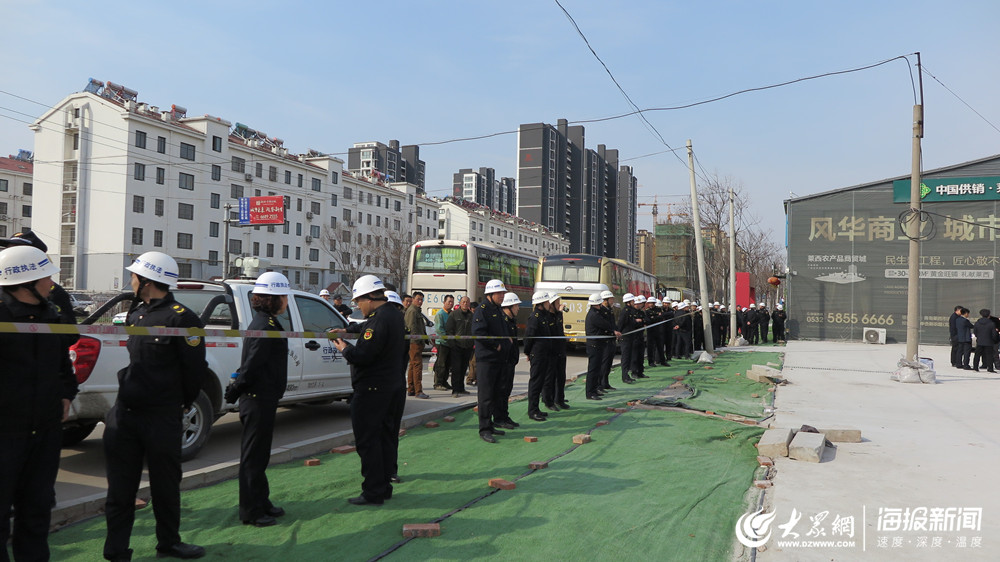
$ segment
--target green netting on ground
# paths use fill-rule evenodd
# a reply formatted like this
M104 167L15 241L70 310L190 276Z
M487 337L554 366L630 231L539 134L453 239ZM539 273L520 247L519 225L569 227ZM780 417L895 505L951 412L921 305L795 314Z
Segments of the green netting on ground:
M756 468L754 444L764 430L718 419L667 411L633 410L617 416L604 408L651 396L675 382L671 377L693 369L698 374L686 377L700 392L693 400L728 402L729 386L749 382L731 373L778 358L772 353L723 353L711 370L699 370L684 360L670 368L647 369L650 378L618 389L602 402L584 400L582 379L566 389L573 409L551 414L547 423L527 420L524 400L511 404L512 416L523 424L492 445L479 441L474 411L456 413L457 421L435 429L413 428L400 440L401 484L396 485L394 497L382 507L355 507L345 501L360 492L360 462L357 455L320 455L322 466L305 468L300 460L268 469L273 501L289 513L274 527L259 529L239 524L237 509L237 483L233 481L183 493L181 533L184 540L207 547L207 558L252 560L297 559L367 560L400 542L402 524L430 522L487 493L489 478L515 479L528 472L528 462L549 460L572 447L572 435L588 432L601 420L611 419L611 424L593 429L593 441L551 462L550 467L521 478L515 491L500 491L442 522L442 537L411 540L388 558L397 560L450 559L600 559L721 560L730 557L735 520L745 511L743 500ZM101 517L55 532L50 539L53 560L99 560L106 528ZM154 517L149 508L138 511L132 543L137 560L155 556ZM524 442L525 435L538 436L538 443Z

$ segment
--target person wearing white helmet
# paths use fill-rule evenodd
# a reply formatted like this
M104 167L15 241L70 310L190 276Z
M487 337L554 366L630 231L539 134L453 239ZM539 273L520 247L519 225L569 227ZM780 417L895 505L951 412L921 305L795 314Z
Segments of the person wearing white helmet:
M770 322L770 313L767 308L765 302L760 302L757 307L758 319L759 338L761 344L767 343L768 335L768 330Z
M517 317L521 303L520 299L515 293L507 292L504 296L501 306L509 329L514 338L514 343L509 350L507 361L502 363L500 389L495 401L495 406L492 414L493 426L505 429L514 429L521 426L510 417L509 408L509 400L512 393L516 366L519 361L519 349L517 343Z
M551 334L552 324L550 312L549 294L545 291L536 291L532 297L533 310L526 321L524 352L530 364L528 390L528 418L537 421L545 421L547 414L540 411L539 404L542 392L550 367L552 348L552 341L548 338Z
M693 306L690 301L685 299L681 304L675 315L673 326L674 336L674 356L678 358L683 358L690 357L693 352Z
M482 440L489 443L496 443L495 435L504 435L503 431L493 425L493 413L502 391L502 363L507 360L514 344L513 337L501 308L506 288L501 280L493 279L486 283L483 301L473 314L472 327L472 334L477 337L474 348L477 374L478 398L479 435Z
M643 342L640 331L644 324L644 320L637 303L642 295L635 296L630 293L626 293L623 298L624 306L619 318L618 330L623 334L621 341L621 351L622 355L621 364L622 381L627 384L631 384L636 381L629 374L638 374L637 359L640 364L642 360Z
M604 373L603 369L606 351L606 347L614 345L615 326L601 311L604 300L601 293L593 293L588 300L589 309L585 319L586 348L588 361L587 377L585 387L585 397L589 400L600 400L603 393Z
M47 300L57 306L62 323L73 324L77 323L73 305L68 292L58 284L53 281ZM36 248L46 254L48 247L32 230L15 233L10 239L0 239L0 249L9 247L28 246ZM72 346L78 339L78 335L66 336Z
M197 558L204 555L205 548L181 542L179 531L180 515L181 445L184 425L182 416L214 416L214 411L200 411L212 402L199 401L200 408L192 408L199 396L203 382L211 376L206 361L204 337L198 336L147 336L131 335L128 339L129 365L118 373L119 387L115 404L107 414L103 436L108 485L105 509L107 528L104 555L109 560L130 558L132 553L129 547L134 518L136 496L144 463L149 467L149 477L156 522L157 555L184 558ZM135 298L125 321L128 326L158 326L172 328L204 328L198 315L177 301L170 289L177 285L179 268L173 258L161 252L152 251L141 254L125 269L131 273L131 285Z
M565 398L567 344L565 339L563 308L559 293L551 292L549 296L549 331L553 338L549 340L550 350L550 357L548 373L542 387L542 401L549 410L557 411L571 408Z
M756 345L759 340L759 331L756 307L756 303L751 302L748 308L744 310L743 317L743 323L742 327L743 331L743 337L752 345Z
M269 462L277 404L287 387L288 339L275 337L244 337L240 367L236 370L237 378L226 389L225 398L228 403L238 403L240 421L243 427L239 471L239 515L242 523L259 527L275 525L277 517L285 514L283 509L272 504L269 497L269 488L266 471ZM277 316L284 314L288 306L288 296L291 291L288 279L279 272L265 272L256 279L250 302L255 314L247 329L255 331L285 331Z
M644 312L645 318L648 328L646 334L646 358L649 366L654 367L663 363L662 350L662 333L664 326L662 323L662 304L654 295L647 300Z
M350 402L351 420L357 451L361 459L362 491L360 495L348 500L352 505L380 505L393 494L392 479L396 473L398 462L398 424L401 419L406 397L404 381L400 374L406 366L405 356L407 345L403 315L395 306L388 306L385 284L375 275L365 275L356 280L352 288L352 298L365 316L364 331L353 345L339 338L332 339L333 344L352 367L351 376L354 394Z
M329 301L331 297L330 294L329 290L325 289L323 289L319 292L319 296L324 300Z
M51 509L55 502L54 486L59 467L62 435L61 423L65 420L77 391L77 383L69 357L69 339L56 335L0 333L0 357L4 358L0 379L0 472L0 541L0 559L7 560L7 546L11 533L10 515L13 507L13 555L15 560L48 560L50 555L47 539L49 532ZM0 251L0 322L60 324L60 313L48 300L52 285L52 276L60 271L41 250L28 246L20 246Z
M780 341L785 341L785 323L787 316L782 304L776 304L775 310L772 314L772 342L777 343Z
M597 387L598 393L602 394L608 391L617 389L610 385L609 378L617 348L617 339L608 341L603 350L604 356L601 365L601 369L602 375ZM605 290L600 293L602 303L600 313L612 327L614 335L619 339L622 334L617 329L617 321L614 308L614 294L609 290Z

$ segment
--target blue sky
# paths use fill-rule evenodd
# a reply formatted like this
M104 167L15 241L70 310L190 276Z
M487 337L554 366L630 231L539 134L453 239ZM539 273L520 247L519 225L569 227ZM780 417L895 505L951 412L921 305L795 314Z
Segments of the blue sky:
M520 123L594 119L627 113L630 107L554 1L218 2L2 2L0 42L5 54L0 90L50 105L83 88L89 76L138 89L140 100L165 108L174 103L188 108L189 115L212 114L281 137L291 151L345 152L354 142L397 139L408 145L515 130ZM810 75L858 67L920 50L927 69L993 123L1000 127L1000 67L996 35L1000 1L707 2L561 0L630 97L641 108L672 106ZM751 206L778 243L784 240L783 200L792 192L803 195L909 173L913 91L906 63L896 61L877 68L744 95L690 109L645 114L671 147L680 148L690 137L701 165L710 173L733 177L752 195ZM925 74L925 170L1000 153L1000 133ZM465 167L491 166L502 176L516 175L516 135L502 135L492 139L422 147L430 195L448 195L453 172ZM640 184L640 202L679 202L689 189L684 150L683 163L668 153L630 160ZM635 116L586 125L586 146L607 145L628 159L667 149ZM32 134L15 111L38 116L45 108L0 92L0 153L32 147ZM641 207L639 226L650 227L649 207Z

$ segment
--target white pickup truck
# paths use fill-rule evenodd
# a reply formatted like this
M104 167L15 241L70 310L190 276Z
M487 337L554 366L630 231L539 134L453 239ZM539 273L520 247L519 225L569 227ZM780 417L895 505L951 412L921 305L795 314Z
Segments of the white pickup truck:
M64 446L72 446L88 436L114 404L118 389L117 372L129 363L125 335L83 335L70 351L80 388L64 428ZM324 338L289 339L288 384L280 404L321 403L349 398L352 393L349 366L333 345ZM224 402L223 392L241 361L242 337L208 337L205 343L210 375L203 381L201 393L184 419L182 459L192 459L207 441L213 422L227 412L236 411L236 405ZM217 282L182 280L173 291L176 300L198 314L207 328L236 329L245 330L254 316L249 302L254 280ZM286 313L279 318L285 330L322 332L330 328L344 328L347 322L330 304L315 295L293 290ZM81 324L109 324L130 306L131 293L123 293L102 306Z

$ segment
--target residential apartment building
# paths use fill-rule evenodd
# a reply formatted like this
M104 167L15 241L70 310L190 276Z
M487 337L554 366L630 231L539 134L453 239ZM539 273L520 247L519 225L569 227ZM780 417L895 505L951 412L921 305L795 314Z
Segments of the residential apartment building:
M32 226L33 172L33 166L30 152L22 150L17 157L0 158L0 238L6 238L25 230L29 230Z
M537 256L568 253L570 247L569 240L561 234L551 232L545 227L510 214L496 211L486 206L477 204L464 199L448 198L440 203L438 233L440 238L473 242L478 241L486 241L501 247L514 249Z
M137 101L138 92L115 84L92 81L83 92L71 94L34 122L36 163L34 184L48 205L36 212L35 230L49 246L50 256L61 266L60 282L70 288L99 291L122 289L128 284L124 269L137 255L150 250L162 251L177 259L182 277L211 279L239 274L231 261L237 257L261 257L263 269L284 272L296 288L313 291L344 280L340 249L330 248L348 208L355 226L349 227L353 240L367 242L373 215L384 212L373 194L392 191L401 205L393 212L400 221L400 229L421 227L436 233L436 211L430 218L407 220L418 207L436 210L436 202L418 204L416 185L401 189L376 185L344 173L342 160L315 151L292 155L281 140L241 124L206 115L188 118L185 108L174 105L168 110ZM283 225L236 227L240 197L282 195L286 221ZM385 267L361 265L357 272L385 274ZM223 261L228 246L231 262L226 272ZM355 251L355 262L366 263ZM363 204L356 194L364 194Z
M408 145L400 146L398 140L390 140L388 145L378 142L370 142L356 143L348 152L348 170L362 177L392 183L408 183L416 185L421 193L426 192L425 179L425 162L419 158L419 145Z
M512 178L502 178L496 180L494 168L482 167L475 171L470 168L462 169L457 173L453 174L453 189L452 196L457 199L459 198L488 207L494 210L512 215L516 215L516 180Z
M636 209L634 188L636 183L630 166L619 167L617 150L607 150L603 144L596 151L585 147L585 132L583 126L569 126L565 119L559 119L556 126L543 123L521 124L518 134L517 215L569 237L571 252L590 253L625 259L634 262L636 258L634 238Z
M649 273L656 275L655 264L656 259L655 242L655 237L653 233L644 229L639 229L636 235L639 258L637 262L640 268Z

